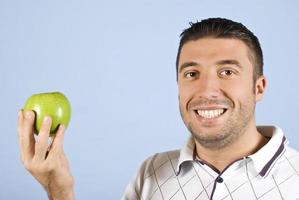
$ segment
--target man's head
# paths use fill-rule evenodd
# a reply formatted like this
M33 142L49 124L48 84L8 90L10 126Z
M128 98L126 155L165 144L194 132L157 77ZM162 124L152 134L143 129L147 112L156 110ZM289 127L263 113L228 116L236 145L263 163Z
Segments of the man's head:
M176 69L178 73L178 67L179 59L182 47L188 42L208 37L213 38L227 38L236 39L240 40L246 44L249 50L248 55L251 61L254 66L254 75L253 73L254 82L259 76L263 75L263 55L261 47L258 38L249 30L242 24L234 21L222 18L209 18L196 23L190 23L191 27L186 29L182 32L180 36L181 38L177 55L176 64Z
M177 59L177 76L179 91L179 99L181 115L185 124L190 131L197 142L207 148L218 149L226 147L234 142L243 135L255 130L255 119L254 115L256 102L262 98L265 86L265 79L262 73L262 52L257 39L247 28L240 24L229 20L216 18L218 19L208 19L198 23L190 25L192 26L183 32Z

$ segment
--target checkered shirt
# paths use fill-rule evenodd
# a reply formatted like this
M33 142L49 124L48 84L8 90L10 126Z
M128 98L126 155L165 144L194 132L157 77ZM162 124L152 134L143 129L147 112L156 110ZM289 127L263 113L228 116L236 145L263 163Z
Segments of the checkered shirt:
M226 200L291 200L299 200L299 152L288 146L288 143L282 131L279 127L269 126L259 126L257 130L265 136L271 138L268 143L255 153L249 156L240 159L232 163L221 172L217 171L215 168L200 160L195 155L195 143L191 136L186 144L181 150L171 151L155 154L144 161L136 176L127 187L121 200Z

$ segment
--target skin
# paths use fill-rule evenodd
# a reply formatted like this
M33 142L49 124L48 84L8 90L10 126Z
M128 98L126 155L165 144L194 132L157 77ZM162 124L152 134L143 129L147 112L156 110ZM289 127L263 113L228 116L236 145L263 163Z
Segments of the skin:
M74 181L70 171L68 162L63 150L63 141L65 130L64 124L60 126L50 145L48 143L48 138L49 138L52 119L48 116L45 117L38 136L34 139L34 119L35 117L33 111L29 110L30 111L19 111L18 116L18 129L21 160L26 169L33 175L40 184L44 187L48 194L49 200L70 200L74 199L73 185Z
M194 41L187 42L182 48L179 60L179 65L178 82L180 111L184 122L194 137L197 154L201 159L217 168L220 172L229 164L238 159L255 152L263 146L267 141L256 129L254 112L256 102L262 99L264 92L266 81L264 76L259 77L254 83L253 78L253 65L250 61L249 56L250 51L242 41L234 39L226 39L204 38ZM20 111L18 119L18 128L21 157L22 162L26 168L40 183L48 193L49 199L54 200L70 200L74 199L73 185L74 181L70 171L68 162L63 150L63 140L65 129L63 125L61 125L50 146L48 144L48 139L50 134L51 118L47 117L43 123L38 137L35 139L33 134L34 114L32 111ZM225 108L226 112L218 118L206 119L199 117L194 110L199 109L206 110L217 109Z
M260 76L254 83L253 77L254 71L254 67L250 57L250 49L240 40L235 39L203 38L195 41L188 41L182 48L179 60L178 69L178 82L180 110L183 121L192 134L195 141L197 154L201 159L212 165L221 171L232 162L238 159L251 154L255 152L264 145L267 141L256 129L255 116L255 105L257 101L261 100L265 90L266 80L264 76ZM210 119L204 118L197 114L195 110L214 110L217 109L226 109L225 113L218 117Z

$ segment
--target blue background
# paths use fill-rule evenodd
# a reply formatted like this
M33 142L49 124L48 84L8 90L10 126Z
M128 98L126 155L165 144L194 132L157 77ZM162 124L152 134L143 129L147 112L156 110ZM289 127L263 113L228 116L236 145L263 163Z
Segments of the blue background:
M62 91L71 101L73 111L70 125L65 139L65 150L71 164L72 173L75 177L75 192L78 199L119 199L126 185L144 159L155 152L180 148L186 140L188 134L181 120L178 109L177 90L175 75L175 60L181 31L187 27L189 22L209 17L226 17L243 23L259 37L264 52L265 72L268 82L265 98L257 106L257 124L276 124L283 128L293 147L299 149L298 123L299 101L298 88L299 24L298 1L293 0L277 1L273 0L265 1L256 0L246 1L229 0L219 1L209 1L147 0L143 1L133 0L122 1L78 0L0 0L0 103L1 107L0 124L1 135L0 146L0 199L47 199L46 195L40 186L23 167L19 159L19 151L16 128L17 112L31 94L50 91Z

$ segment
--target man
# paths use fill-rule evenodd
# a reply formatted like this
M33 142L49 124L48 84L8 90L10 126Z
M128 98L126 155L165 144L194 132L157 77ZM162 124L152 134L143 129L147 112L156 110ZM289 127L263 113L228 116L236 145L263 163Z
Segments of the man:
M263 60L262 51L258 39L244 25L226 19L212 18L193 24L181 34L181 39L176 62L180 110L182 118L191 135L187 143L181 150L159 153L147 159L142 165L136 177L126 189L123 199L199 199L203 200L208 199L266 199L270 200L279 199L299 199L299 153L287 146L285 137L278 127L264 126L256 127L255 116L255 105L257 101L261 100L265 90L266 80L263 74Z
M185 146L180 150L159 153L147 159L142 165L136 176L127 187L123 196L124 200L147 199L236 199L299 199L299 153L293 149L287 146L287 141L280 128L272 126L256 126L255 117L255 105L257 101L261 100L265 90L266 80L263 74L263 59L262 52L258 39L244 25L226 19L218 18L211 18L193 24L181 34L181 40L176 61L180 110L182 118L191 135ZM64 129L61 125L48 154L47 141L51 119L47 117L40 133L39 140L35 142L31 132L34 119L33 112L19 112L19 133L21 153L21 158L25 166L40 183L45 187L50 199L74 199L73 179L69 171L67 161L62 149L62 144Z

